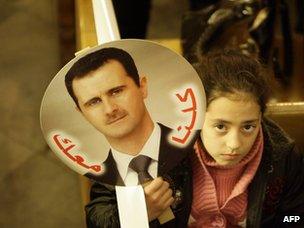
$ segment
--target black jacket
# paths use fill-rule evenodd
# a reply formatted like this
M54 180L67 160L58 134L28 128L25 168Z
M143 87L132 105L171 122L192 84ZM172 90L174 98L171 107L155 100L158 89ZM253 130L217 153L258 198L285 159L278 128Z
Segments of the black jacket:
M192 152L194 139L187 147L182 148L178 148L168 143L167 139L171 130L163 125L160 124L161 130L161 136L158 166L158 176L161 176L169 182L174 194L181 196L175 205L171 207L175 216L175 219L162 225L159 224L158 220L155 220L150 223L150 227L160 227L165 228L186 227L191 208L192 196L192 184L191 163L188 155ZM90 195L91 201L86 207L86 216L87 226L90 228L100 227L105 228L120 227L115 190L114 186L109 184L112 177L111 183L118 184L121 179L118 173L114 160L111 162L107 162L111 168L112 174L106 174L106 177L93 177L96 181L92 186ZM111 153L107 159L107 160L111 160Z
M304 162L303 153L300 153L296 148L294 141L289 138L283 130L270 120L265 118L262 123L264 139L264 149L261 162L259 166L256 174L253 180L249 186L247 217L247 228L264 227L304 227ZM283 222L285 216L293 216L300 216L301 219L296 223L293 222L289 223Z

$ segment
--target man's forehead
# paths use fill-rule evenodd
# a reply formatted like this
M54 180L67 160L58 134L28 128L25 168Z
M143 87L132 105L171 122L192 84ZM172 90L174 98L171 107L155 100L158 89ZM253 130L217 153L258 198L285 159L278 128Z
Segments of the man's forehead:
M95 96L97 92L97 94L107 93L108 91L120 86L123 86L127 84L127 79L124 77L108 77L104 75L100 75L96 74L95 76L91 76L79 79L73 81L73 84L72 84L75 95L78 96L84 97L91 96Z
M80 83L83 84L94 82L105 82L112 83L116 81L127 80L124 78L128 77L127 73L121 63L115 60L111 60L111 61L104 64L96 69L91 71L84 75L80 77L76 77L73 81L77 82L78 85Z
M117 72L111 71L96 70L95 72L91 73L85 77L73 80L72 85L75 95L80 102L85 102L97 96L104 94L106 94L112 90L119 87L126 86L130 85L130 83L134 83L132 78L126 75L124 72L118 71Z

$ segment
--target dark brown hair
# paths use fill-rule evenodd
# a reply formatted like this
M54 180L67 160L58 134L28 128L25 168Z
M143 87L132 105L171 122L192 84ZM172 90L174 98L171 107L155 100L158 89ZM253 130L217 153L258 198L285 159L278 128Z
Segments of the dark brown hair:
M215 99L221 96L227 96L239 93L246 93L251 95L255 98L261 109L261 112L264 113L266 109L266 104L268 101L270 92L269 83L265 75L263 66L258 61L239 52L232 50L223 50L225 51L208 54L203 61L197 68L205 89L207 103L207 107Z
M138 71L133 59L130 54L123 50L118 48L114 48L104 48L91 53L81 58L74 63L67 73L65 77L65 84L68 92L73 99L77 106L79 107L77 98L74 93L72 85L73 80L77 78L82 78L86 76L90 72L96 70L100 67L106 64L111 60L116 60L122 64L128 76L132 78L137 86L139 86L139 76Z

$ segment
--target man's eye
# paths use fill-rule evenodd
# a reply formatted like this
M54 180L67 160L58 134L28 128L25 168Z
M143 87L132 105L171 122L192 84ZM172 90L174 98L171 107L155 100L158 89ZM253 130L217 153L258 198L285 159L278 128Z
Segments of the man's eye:
M92 106L96 105L101 102L101 99L95 99L91 101L87 104L90 106Z
M122 92L122 88L118 88L118 89L113 90L111 94L112 95L116 95Z
M227 131L227 127L223 124L219 124L215 125L215 127L216 131L220 132L224 132Z
M243 126L243 131L247 133L250 133L254 131L256 127L255 125L247 125Z

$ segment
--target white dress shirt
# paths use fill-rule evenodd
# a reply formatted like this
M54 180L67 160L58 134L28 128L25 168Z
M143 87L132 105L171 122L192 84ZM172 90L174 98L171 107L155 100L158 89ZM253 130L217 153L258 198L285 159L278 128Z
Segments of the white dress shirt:
M152 132L142 149L136 156L134 156L118 151L111 147L111 149L115 162L116 162L118 171L120 175L126 186L138 185L138 174L133 170L129 168L129 164L133 158L139 155L145 155L151 158L152 159L148 169L149 174L154 178L158 177L157 176L158 160L159 153L160 143L161 132L160 127L157 123L154 123L154 127Z

